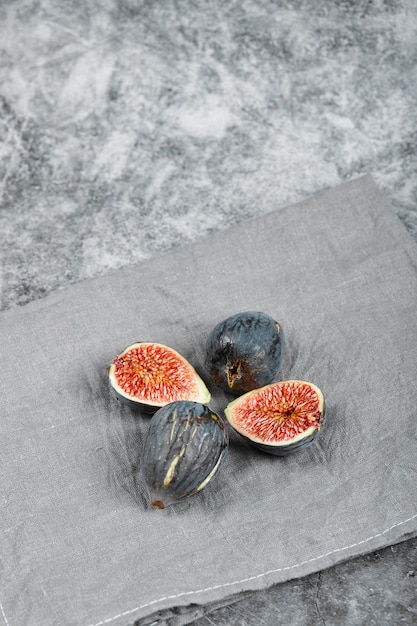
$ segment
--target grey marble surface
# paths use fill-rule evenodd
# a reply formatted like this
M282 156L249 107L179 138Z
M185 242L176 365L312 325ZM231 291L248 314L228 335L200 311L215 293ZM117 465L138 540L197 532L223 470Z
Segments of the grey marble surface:
M198 1L94 0L1 0L0 5L0 308L4 310L23 305L58 289L136 263L296 201L361 174L370 172L417 243L417 4L412 0L282 0ZM417 541L411 540L309 577L253 594L225 607L196 608L189 620L198 625L260 625L417 624ZM153 617L154 623L184 624L186 618L179 613Z

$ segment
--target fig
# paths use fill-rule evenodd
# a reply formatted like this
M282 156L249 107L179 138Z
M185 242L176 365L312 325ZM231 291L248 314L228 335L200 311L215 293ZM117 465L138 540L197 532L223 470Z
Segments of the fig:
M309 382L300 380L287 380L277 382L249 392L229 403L225 410L225 415L230 426L251 444L267 453L278 456L283 456L305 448L312 443L324 422L325 414L325 404L323 392L315 385Z
M208 336L206 346L205 367L212 381L223 390L237 396L272 382L281 367L285 346L284 334L281 325L266 313L253 311L245 311L231 316L216 325Z
M116 398L132 407L151 413L171 402L178 400L187 400L206 403L210 401L211 395L203 381L189 362L175 350L163 344L151 342L138 342L131 345L115 357L108 370L109 381Z
M152 417L143 445L141 471L150 496L152 505L160 509L199 492L215 478L224 460L229 444L229 439L225 421L205 405L190 401L175 401L156 411Z

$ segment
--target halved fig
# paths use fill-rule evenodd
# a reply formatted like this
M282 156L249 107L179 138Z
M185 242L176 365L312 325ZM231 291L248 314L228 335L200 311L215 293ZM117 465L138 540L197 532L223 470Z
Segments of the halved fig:
M309 382L300 380L287 380L273 383L245 394L230 403L225 410L225 415L231 427L252 444L263 451L278 456L282 456L305 448L312 443L324 422L325 414L325 404L323 392L315 385Z
M208 407L200 403L185 401L178 401L169 404L155 412L150 422L143 446L141 461L141 471L150 496L151 505L161 509L201 491L216 477L223 462L228 449L229 439L225 421Z
M231 316L216 325L207 338L205 366L212 381L223 390L236 396L271 383L280 369L283 358L285 345L284 334L281 325L269 315L263 312L253 311L245 311Z
M206 403L210 401L211 396L205 384L191 364L175 350L163 344L152 342L138 342L131 345L115 357L108 370L108 374L111 386L117 399L135 408L152 413L159 408L171 402L179 400L186 400Z

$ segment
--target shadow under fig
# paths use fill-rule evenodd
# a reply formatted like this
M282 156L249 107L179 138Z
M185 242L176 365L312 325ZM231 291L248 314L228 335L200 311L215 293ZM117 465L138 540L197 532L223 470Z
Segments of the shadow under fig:
M107 380L103 380L101 390L108 407L108 417L105 423L105 442L107 454L107 480L112 493L119 499L125 499L126 493L134 503L144 509L148 508L146 489L142 482L140 468L141 450L151 417L150 415L125 405L113 395Z

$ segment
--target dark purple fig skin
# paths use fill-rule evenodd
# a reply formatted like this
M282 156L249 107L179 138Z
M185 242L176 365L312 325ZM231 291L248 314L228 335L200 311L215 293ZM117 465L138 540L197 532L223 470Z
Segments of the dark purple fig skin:
M152 505L158 508L163 508L198 492L214 479L223 463L229 444L229 437L225 421L205 405L190 401L175 401L159 409L151 419L142 450L141 469L144 480L150 495Z
M207 340L206 349L205 367L212 381L223 390L231 393L236 396L271 383L277 374L281 366L285 348L285 339L281 325L269 315L262 312L246 311L231 316L216 325L211 332Z

